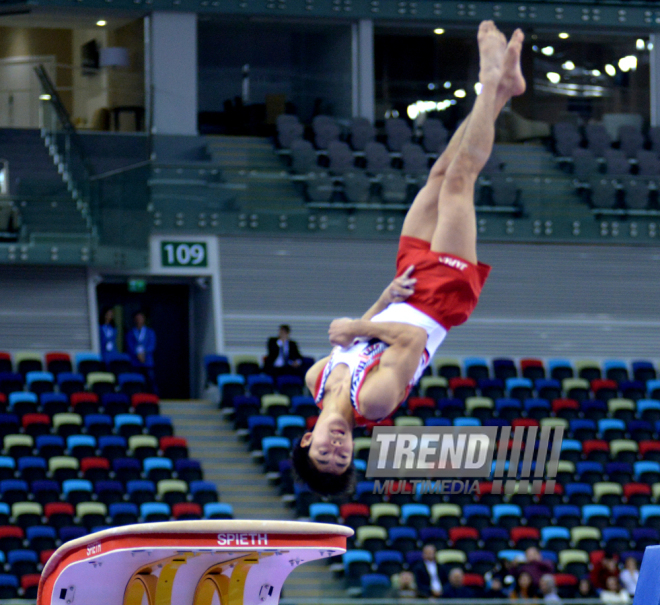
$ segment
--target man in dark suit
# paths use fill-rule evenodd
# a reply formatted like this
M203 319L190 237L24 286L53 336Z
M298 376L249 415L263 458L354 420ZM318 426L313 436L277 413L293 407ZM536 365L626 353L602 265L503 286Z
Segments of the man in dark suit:
M279 326L279 330L278 337L270 337L267 344L268 353L264 361L264 368L266 373L274 377L284 375L301 375L302 356L299 351L296 341L290 340L290 327L285 324Z
M441 570L436 561L436 556L437 548L432 544L427 544L423 547L422 554L422 559L414 565L412 570L415 576L419 593L423 596L428 597L438 597L442 595L442 589Z
M449 599L467 599L474 598L475 596L473 589L463 585L464 577L464 573L462 569L458 568L453 568L448 574L449 585L445 587L442 597Z

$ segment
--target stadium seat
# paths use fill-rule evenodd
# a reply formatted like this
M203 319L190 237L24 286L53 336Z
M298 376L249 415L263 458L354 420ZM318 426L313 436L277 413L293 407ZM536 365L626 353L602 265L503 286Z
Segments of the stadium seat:
M106 436L112 434L113 423L112 419L109 415L101 414L91 414L85 417L84 422L85 430L87 434L91 435L97 439L102 436Z
M148 393L135 393L131 395L131 406L134 412L145 418L149 416L160 414L159 401L156 395Z
M37 371L31 371L26 374L26 384L29 391L37 394L38 395L48 392L54 392L54 385L55 377L51 372Z
M531 381L544 378L546 377L544 365L542 361L538 359L527 358L521 359L520 363L521 373L522 377Z
M217 380L220 375L230 374L231 370L228 358L223 355L209 354L204 356L204 364L206 375L206 382L207 386L217 384Z
M493 373L495 377L503 381L517 376L517 370L514 362L512 359L504 358L493 359Z
M75 392L70 395L71 406L75 413L81 416L85 416L89 414L96 414L100 413L100 408L99 397L96 393L80 392ZM114 413L112 407L104 404L104 413L114 416L116 412Z
M148 502L140 504L140 517L145 522L151 522L166 521L170 520L171 514L170 507L165 503L161 502Z
M175 520L183 521L184 520L202 520L202 508L199 504L191 502L181 502L173 505L172 508L172 515Z
M137 523L139 516L139 510L137 504L126 502L122 502L118 503L113 503L108 506L108 510L111 523L115 526L119 526Z
M230 504L224 503L210 502L203 505L204 517L206 519L232 519L234 516L233 508Z

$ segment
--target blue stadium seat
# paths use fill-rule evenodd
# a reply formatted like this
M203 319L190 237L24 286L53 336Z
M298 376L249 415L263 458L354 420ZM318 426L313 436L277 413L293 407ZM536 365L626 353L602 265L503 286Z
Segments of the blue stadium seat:
M41 371L32 371L26 373L26 383L28 390L38 394L48 392L52 392L54 389L55 377L51 372Z
M606 378L620 382L628 379L628 369L626 363L620 360L606 360L603 364L604 374Z
M584 525L592 525L602 530L602 529L610 524L611 512L611 508L608 506L597 504L587 504L582 507L582 520Z
M69 401L68 397L65 393L61 392L59 393L44 393L40 396L40 400L43 413L47 414L51 417L58 413L67 412L69 407Z
M585 483L592 484L603 480L604 468L600 462L592 461L580 461L576 463L576 476L581 483Z
M204 505L203 510L205 519L233 519L234 513L232 505L227 503L209 502Z
M139 518L139 511L138 507L135 503L125 502L117 502L109 505L108 512L113 525L119 526L137 523Z
M114 418L114 426L117 434L127 439L131 436L141 434L143 431L144 419L139 414L124 413L122 414L117 414Z
M150 502L155 500L156 492L156 487L154 482L150 480L135 479L127 482L126 487L126 492L129 500L134 503L138 504L142 504L146 502Z
M306 425L305 420L302 416L292 415L283 415L278 417L276 422L277 430L278 434L282 435L284 429L288 427L295 427L299 428L306 429Z
M89 435L72 435L67 437L66 444L67 449L71 455L79 459L87 457L93 457L95 454L97 442L93 436Z
M606 418L598 421L598 432L602 439L609 441L616 439L621 439L625 437L626 430L626 426L623 420L612 418Z
M207 385L216 384L218 375L229 374L231 371L229 360L227 356L214 354L206 354L203 361L206 373L206 377Z
M569 432L573 438L582 441L594 439L597 431L597 425L593 420L586 418L582 419L574 419L569 421Z
M7 556L7 566L10 572L20 577L24 575L37 573L39 560L38 555L35 551L26 549L8 551Z
M489 506L482 504L468 504L464 505L462 510L466 525L477 528L479 530L489 526L491 515L491 510Z
M468 562L471 572L481 575L485 575L493 570L497 564L497 560L495 555L493 552L485 551L476 551L467 553Z
M44 550L52 550L56 548L57 534L55 528L45 525L34 525L36 526L27 527L25 532L26 538L31 549L37 552L40 552Z
M523 400L532 397L533 385L531 380L527 378L508 378L505 383L507 395L510 397Z
M476 427L481 426L481 422L479 418L469 417L458 417L454 419L453 425L459 427Z
M123 485L121 482L114 480L99 480L94 483L94 488L97 500L103 503L107 506L114 503L122 502L125 494L125 490Z
M111 416L104 414L90 414L84 417L84 424L86 432L96 438L106 435L111 435L113 423Z
M520 550L510 549L504 549L497 552L497 559L504 561L512 562L517 559L524 559L525 556L524 551Z
M9 574L0 574L0 599L12 599L18 597L19 581L15 575ZM3 559L2 563L4 563L4 552L3 555Z
M140 516L144 522L168 521L171 516L171 511L169 505L163 502L147 502L140 505Z
M339 508L336 504L319 502L310 504L309 509L309 515L312 521L319 522L336 523L339 516Z
M131 480L136 480L140 478L142 468L139 460L132 458L117 457L112 460L112 465L116 478L124 484Z
M17 391L9 394L8 398L9 408L8 406L9 411L21 416L27 413L33 413L37 412L38 406L38 397L36 393Z
M126 455L127 443L125 438L115 435L111 435L109 436L103 436L98 439L98 447L102 456L112 461L118 458L122 458ZM140 462L136 461L138 465L138 467Z
M637 414L639 418L654 423L660 421L660 401L655 399L640 399L637 403ZM659 388L660 386L660 381L657 380Z
M504 381L498 378L491 378L487 379L482 379L478 381L478 388L482 396L491 398L495 400L504 396Z
M638 360L632 362L633 378L640 381L645 382L649 380L655 379L657 374L654 366L652 362L645 360Z
M105 365L102 360L101 356L95 353L90 353L84 352L75 354L75 364L78 372L86 376L89 373L95 371L102 371L105 369Z
M203 479L203 475L200 462L194 459L180 459L174 461L176 471L178 478L190 483L194 481Z
M521 416L522 408L522 404L519 399L509 398L499 398L495 400L495 410L499 417L505 417L511 420L515 418L519 418Z
M68 525L70 526L61 527L58 531L58 536L61 542L64 543L84 536L88 534L88 532L86 528L80 526L76 526Z
M125 372L119 374L117 380L121 392L130 396L135 393L146 392L146 380L143 375L135 372Z
M473 379L477 381L489 378L488 365L485 358L475 357L466 357L463 361L465 376Z
M80 373L62 372L57 375L57 382L59 391L69 396L71 393L84 391L85 383L85 377Z
M639 461L634 463L634 479L638 482L654 484L660 481L660 463L653 461Z
M660 505L654 504L650 504L648 505L644 505L640 507L640 520L642 525L656 529L660 529Z
M8 479L6 480L0 481L0 499L4 502L11 505L16 502L27 501L29 491L27 482L16 479Z
M602 536L602 540L606 550L611 550L618 552L628 549L630 546L631 537L630 533L627 529L620 527L606 527L601 530Z
M497 358L493 360L493 372L494 376L502 380L518 376L517 375L517 369L514 360L507 358Z
M65 443L63 438L58 435L38 435L35 441L35 446L37 451L40 456L46 459L49 459L54 456L59 456L63 455L65 448Z
M539 398L551 400L557 399L561 397L562 389L560 382L558 380L549 378L535 380L535 389Z
M625 527L630 530L633 530L639 526L639 508L634 505L629 504L625 505L616 505L612 507L612 511L614 523L616 526Z
M159 439L166 436L172 436L174 433L172 422L169 417L160 415L153 415L151 416L147 416L145 423L146 429L149 434L158 438Z
M9 394L16 391L22 391L24 384L23 376L19 373L15 372L0 372L0 393Z
M431 511L429 505L414 503L403 504L401 508L401 521L403 525L408 525L418 530L418 531L430 525L430 519Z
M387 575L373 573L375 574L365 574L361 576L360 581L362 592L362 597L367 598L385 598L390 588L390 580Z
M556 380L561 381L566 378L574 377L574 371L571 362L565 359L550 359L548 362L548 373L550 377Z
M571 537L569 529L562 526L548 526L540 529L541 539L541 544L542 548L555 552L558 552L566 549L570 547Z
M62 482L62 493L65 500L75 505L81 502L92 501L93 486L91 481L83 479L69 479Z
M130 408L130 403L128 397L125 393L105 393L101 395L101 403L104 413L114 416L124 413L128 413Z
M582 518L582 513L579 506L567 504L559 504L553 507L553 516L557 525L566 527L570 529L571 528L580 525Z
M199 481L192 481L189 485L190 492L192 496L192 500L203 506L210 502L218 502L218 493L214 484L210 482L201 480Z
M146 478L154 482L165 479L171 478L174 466L172 460L166 457L148 457L143 460L143 464L144 474Z
M425 420L425 426L451 426L451 420L447 418L431 417Z
M632 531L632 540L635 544L635 548L642 551L648 546L657 545L660 541L660 533L657 529L651 528L634 528Z
M15 475L16 466L16 462L13 457L7 456L0 456L0 480L12 479Z
M524 409L528 418L539 420L546 417L550 416L551 406L548 400L540 398L526 398L523 403Z
M382 550L374 553L374 564L378 573L381 573L387 576L391 576L403 570L404 560L403 554L395 550Z
M400 552L405 553L416 549L418 540L418 532L412 527L396 526L388 529L388 537L392 548Z

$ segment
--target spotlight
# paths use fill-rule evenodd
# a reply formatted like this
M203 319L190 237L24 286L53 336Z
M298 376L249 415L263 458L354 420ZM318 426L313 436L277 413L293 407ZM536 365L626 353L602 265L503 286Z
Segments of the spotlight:
M437 35L441 35L445 33L445 29L441 28L435 28L433 31L433 33Z
M567 39L571 36L569 34L565 32L562 32L558 34L558 37L561 39Z
M106 20L98 20L96 23L97 26L102 27L106 26L107 24Z

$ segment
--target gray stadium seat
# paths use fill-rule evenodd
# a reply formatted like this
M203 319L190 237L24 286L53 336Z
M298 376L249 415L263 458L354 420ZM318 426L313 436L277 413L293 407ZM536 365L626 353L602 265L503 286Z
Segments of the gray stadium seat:
M423 122L422 127L423 136L422 143L424 150L428 153L439 154L441 149L443 149L447 142L448 134L443 124L440 120L428 118Z
M391 159L385 146L381 143L373 141L367 144L365 148L365 153L367 168L368 172L375 174L385 172L391 168Z
M428 173L428 159L422 148L418 145L413 143L406 143L402 148L402 154L403 168L404 172L417 175L421 173Z
M303 126L299 122L297 116L285 114L278 116L277 121L278 141L281 147L285 149L289 149L294 141L298 139L302 139L304 130Z
M309 141L303 139L299 139L292 142L291 147L292 167L294 172L303 174L314 171L317 167L317 158L316 153L312 145Z
M513 177L502 175L492 175L491 180L492 198L494 206L505 207L512 207L518 205L519 189L515 180Z
M407 199L407 185L405 180L399 172L392 171L388 171L383 174L381 183L382 189L382 197L385 202L390 203L403 204Z
M338 125L334 119L327 116L316 116L313 121L314 140L315 144L318 149L327 149L330 142L333 141L339 140L341 131Z
M624 183L625 191L625 201L626 205L629 209L640 210L644 210L648 208L649 202L649 190L648 183L643 180L631 179Z
M595 155L600 157L603 156L606 150L611 148L611 141L604 124L589 124L585 127L585 131L587 142L587 146Z
M327 175L323 173L312 173L307 180L307 193L311 201L316 202L327 202L331 200L334 190L333 180Z
M574 124L567 122L561 122L553 125L553 134L555 142L555 149L559 156L572 156L574 150L580 146L581 140L581 136L577 128Z
M581 178L588 178L599 172L599 165L595 156L591 150L579 148L573 149L573 171L576 177Z
M338 174L354 169L354 159L350 148L346 142L335 140L328 143L328 156L330 164L329 167L331 172Z
M638 167L638 174L642 176L656 176L660 175L660 161L656 153L652 151L641 149L637 151Z
M629 174L630 170L630 166L627 160L626 156L622 150L606 149L604 155L606 162L606 173L612 175L618 175Z
M640 130L634 126L630 125L621 125L619 128L619 134L620 148L627 157L634 157L638 151L642 149L644 144L644 139Z
M344 174L344 192L349 202L354 203L365 203L369 201L370 195L371 182L364 172L360 171L351 171Z
M660 126L650 127L648 133L648 137L651 143L653 149L656 153L660 152Z
M356 151L364 151L367 144L375 140L376 132L372 124L365 118L360 117L354 118L351 122L350 131L350 139L352 148Z
M398 118L392 118L385 121L385 128L387 136L387 145L389 150L393 152L401 152L403 145L410 142L412 137L412 132L405 120Z
M618 188L615 182L608 178L604 178L602 179L595 179L590 183L591 187L591 206L598 209L613 209L619 207L618 198Z

